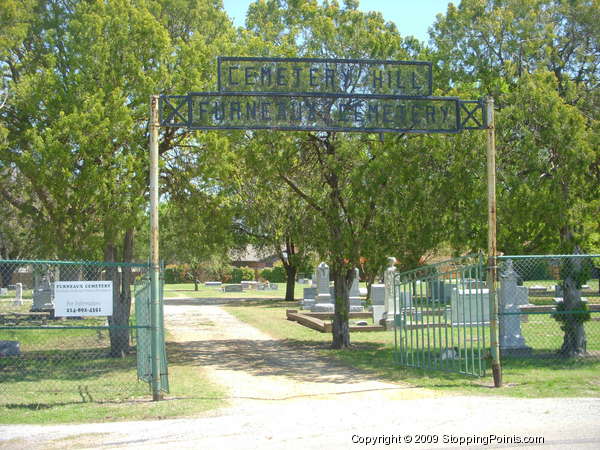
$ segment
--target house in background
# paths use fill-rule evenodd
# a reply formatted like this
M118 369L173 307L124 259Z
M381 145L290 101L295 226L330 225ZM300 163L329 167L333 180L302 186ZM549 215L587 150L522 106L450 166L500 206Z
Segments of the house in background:
M243 249L239 249L231 250L229 255L232 265L236 267L248 267L257 270L274 267L273 266L276 262L280 261L279 257L271 251L259 249L254 246L249 244Z

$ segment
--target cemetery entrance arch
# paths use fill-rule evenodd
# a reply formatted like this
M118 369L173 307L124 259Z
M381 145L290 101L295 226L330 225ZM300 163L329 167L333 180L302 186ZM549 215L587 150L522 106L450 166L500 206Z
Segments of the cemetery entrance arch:
M493 100L462 100L457 97L432 97L432 66L430 62L349 59L218 57L218 87L216 92L193 92L183 95L169 95L153 96L151 119L151 211L152 265L158 269L158 127L182 127L192 130L261 130L329 132L398 133L459 133L465 130L488 130L488 159L489 275L491 346L495 384L500 386L500 371L496 329L497 307L495 301L495 173Z

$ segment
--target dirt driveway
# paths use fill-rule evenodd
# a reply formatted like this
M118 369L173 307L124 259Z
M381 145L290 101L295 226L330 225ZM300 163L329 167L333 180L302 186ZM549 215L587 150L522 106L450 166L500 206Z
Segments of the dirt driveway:
M494 397L441 396L430 391L405 385L383 382L366 373L334 363L305 348L283 346L263 333L239 321L219 307L212 305L201 306L169 305L164 307L166 324L179 349L193 356L213 380L225 386L229 390L230 406L200 417L158 421L52 426L0 426L0 447L15 448L148 448L255 449L392 448L448 448L474 441L473 448L517 448L518 438L544 438L543 448L584 449L600 449L600 401L596 399L518 399Z

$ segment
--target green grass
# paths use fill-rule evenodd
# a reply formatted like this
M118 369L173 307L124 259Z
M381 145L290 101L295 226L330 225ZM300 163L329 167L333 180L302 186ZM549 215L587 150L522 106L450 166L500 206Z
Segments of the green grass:
M169 371L171 391L162 402L152 403L148 384L137 380L135 353L116 359L108 356L109 341L108 330L73 329L57 330L0 330L0 340L19 340L22 353L20 357L0 358L0 423L10 424L21 423L68 423L102 421L154 419L195 414L221 406L224 402L224 392L204 376L201 368L190 365L184 354L170 359ZM86 319L53 322L53 325L104 325L105 319Z
M328 350L332 335L317 332L285 319L285 309L297 307L289 303L273 301L259 301L248 304L227 306L224 308L241 320L290 345L301 344L319 348L322 354L342 361L350 366L360 368L374 373L384 379L455 394L498 395L521 397L600 396L600 358L592 359L563 361L551 358L505 359L503 365L504 388L494 389L490 373L484 378L473 377L447 372L405 368L399 366L393 361L394 331L350 333L354 348L345 350ZM539 335L537 339L544 338L541 345L556 350L561 342L557 338L558 325L551 318L543 316L548 322L542 327L536 328L546 334L552 334L551 340ZM588 349L596 349L600 340L600 322L590 322L585 325L588 333ZM528 328L536 329L532 318L530 324L524 324L524 333L532 342L527 344L535 346L536 338Z

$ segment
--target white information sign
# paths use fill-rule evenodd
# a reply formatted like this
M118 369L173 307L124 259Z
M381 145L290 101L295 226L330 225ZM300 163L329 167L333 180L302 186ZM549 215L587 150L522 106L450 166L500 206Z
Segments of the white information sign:
M113 310L113 288L112 281L58 281L54 283L54 295L55 317L82 316L112 316Z

